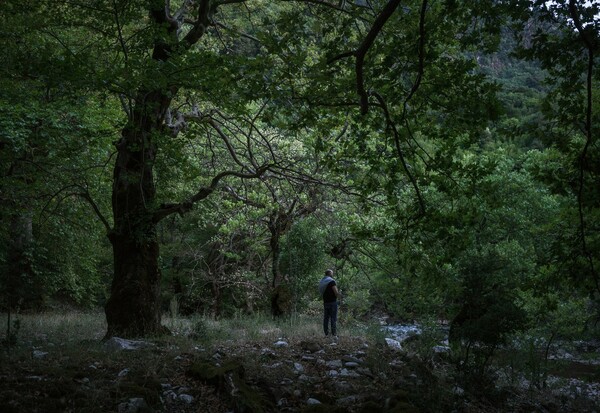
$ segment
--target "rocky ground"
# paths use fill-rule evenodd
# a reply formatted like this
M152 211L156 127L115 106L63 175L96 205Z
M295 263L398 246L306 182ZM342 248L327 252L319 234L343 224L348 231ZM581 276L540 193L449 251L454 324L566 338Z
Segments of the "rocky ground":
M103 343L93 340L70 345L57 345L42 339L3 355L0 373L0 411L5 412L239 412L445 412L600 412L600 398L594 389L600 378L592 373L586 381L554 375L547 389L534 389L516 375L501 388L496 387L487 394L476 394L461 388L442 348L425 357L411 350L410 344L391 340L376 342L360 337L341 337L337 340L309 336L303 339L258 340L253 342L228 341L209 345L180 345L177 340L133 341L114 339Z

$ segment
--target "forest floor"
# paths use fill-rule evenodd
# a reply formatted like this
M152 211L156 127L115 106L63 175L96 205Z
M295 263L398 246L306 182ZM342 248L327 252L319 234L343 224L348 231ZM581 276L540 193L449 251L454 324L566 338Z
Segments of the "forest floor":
M105 327L101 314L70 313L19 317L16 344L0 356L0 412L23 412L314 412L600 412L600 393L588 391L594 388L600 389L600 366L578 362L556 363L546 388L538 389L526 380L527 374L513 371L502 379L503 385L486 381L484 376L478 376L475 385L456 371L447 353L423 350L432 345L421 340L409 340L399 348L389 345L379 324L371 325L358 322L340 326L341 335L337 340L321 337L318 317L298 317L277 323L265 317L240 318L224 321L205 319L170 319L167 323L175 335L170 337L134 342L114 340L101 342ZM497 381L508 368L497 367L494 374Z

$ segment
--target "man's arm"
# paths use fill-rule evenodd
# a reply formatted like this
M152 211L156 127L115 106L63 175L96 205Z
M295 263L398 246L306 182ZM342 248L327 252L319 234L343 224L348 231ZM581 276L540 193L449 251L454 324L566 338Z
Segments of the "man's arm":
M336 285L335 285L331 287L336 297L341 300L342 296L341 292L338 289Z

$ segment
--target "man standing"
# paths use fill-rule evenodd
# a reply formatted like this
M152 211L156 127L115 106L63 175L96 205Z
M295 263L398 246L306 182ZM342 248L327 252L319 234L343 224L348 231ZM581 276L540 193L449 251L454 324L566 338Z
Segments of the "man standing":
M329 333L329 324L331 324L331 332L334 337L338 336L336 329L338 304L337 299L341 299L341 294L337 288L336 281L332 278L333 274L333 270L329 269L325 271L325 274L319 283L319 292L323 299L324 305L324 311L323 328L326 337Z

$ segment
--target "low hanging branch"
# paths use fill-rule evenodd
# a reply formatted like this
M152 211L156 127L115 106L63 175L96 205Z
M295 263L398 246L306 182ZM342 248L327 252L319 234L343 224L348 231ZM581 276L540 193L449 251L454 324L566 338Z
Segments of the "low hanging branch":
M390 0L386 5L382 11L377 17L362 43L354 53L356 60L355 64L357 93L360 95L360 101L361 112L364 116L368 111L368 93L364 85L364 61L367 53L386 23L400 4L402 0Z
M183 202L168 204L163 204L152 214L152 222L157 223L164 218L172 214L177 213L181 215L190 211L195 203L208 197L217 187L220 181L225 178L231 176L243 179L251 179L260 177L274 165L267 164L262 166L253 173L242 173L235 171L224 171L220 173L213 178L208 186L200 188L196 193Z
M396 151L403 168L409 179L415 191L419 205L419 217L425 214L425 203L416 180L408 165L400 144L400 135L392 119L384 99L379 93L367 90L365 86L364 71L364 64L366 55L387 22L400 4L402 0L390 0L376 18L360 46L354 51L344 53L335 57L331 62L348 57L355 57L356 88L360 101L361 114L366 115L369 109L369 97L374 96L386 119L386 128L392 132ZM404 101L403 107L402 118L406 119L407 105L419 88L423 78L425 61L425 17L429 1L423 0L420 10L418 54L418 67L417 76L412 87Z

